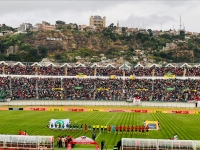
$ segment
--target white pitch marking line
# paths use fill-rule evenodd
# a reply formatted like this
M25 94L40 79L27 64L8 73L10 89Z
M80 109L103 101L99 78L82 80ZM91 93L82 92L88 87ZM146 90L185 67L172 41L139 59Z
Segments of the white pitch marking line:
M107 126L109 122L113 119L117 112L113 115L113 116L108 122L106 125ZM96 140L98 138L101 133L101 132L97 135Z

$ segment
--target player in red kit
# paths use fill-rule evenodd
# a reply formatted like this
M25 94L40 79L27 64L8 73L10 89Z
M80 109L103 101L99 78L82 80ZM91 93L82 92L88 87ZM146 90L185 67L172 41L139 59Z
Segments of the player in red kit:
M141 126L139 126L139 132L141 132Z
M136 124L135 128L135 132L139 131L138 130L138 126Z
M134 125L132 125L131 127L132 135L134 132Z
M142 126L142 134L144 134L145 126Z
M149 135L148 131L149 129L148 124L146 127L146 134Z
M123 129L122 125L120 125L120 133L122 133Z
M130 126L127 127L128 134L130 134Z
M116 132L118 135L118 133L119 128L117 124L116 126Z
M110 133L111 130L111 126L108 126L108 132Z
M126 126L124 124L123 128L123 132L126 133Z

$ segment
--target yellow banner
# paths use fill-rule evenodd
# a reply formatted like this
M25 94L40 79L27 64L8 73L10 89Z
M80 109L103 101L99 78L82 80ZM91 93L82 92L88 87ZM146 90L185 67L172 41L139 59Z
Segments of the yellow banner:
M162 113L169 113L166 111L162 111Z
M53 91L62 91L64 89L62 88L52 88Z
M102 112L105 110L102 109L89 109L89 111L94 112L95 111L100 112L98 111Z
M108 91L110 89L108 88L97 88L98 91L104 90Z
M170 74L172 73L168 73L164 75L164 78L168 79L172 78L176 78L176 75Z
M136 78L132 75L130 75L130 79L134 80L132 79Z
M111 75L110 78L111 79L115 79L117 77L115 75Z
M48 110L53 111L63 111L63 108L51 108Z
M140 89L136 89L139 91L146 91L148 89L142 88Z
M75 76L78 78L83 78L88 76L86 75L80 74Z

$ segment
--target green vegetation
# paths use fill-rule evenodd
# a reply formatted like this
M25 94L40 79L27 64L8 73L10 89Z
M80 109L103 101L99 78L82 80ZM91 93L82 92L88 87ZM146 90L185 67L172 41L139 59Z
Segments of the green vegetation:
M70 118L73 124L75 123L91 124L91 125L95 124L106 125L104 124L113 125L143 125L143 120L159 120L161 124L161 131L149 131L149 135L129 134L116 134L114 135L110 133L97 133L97 141L100 145L101 140L105 140L108 148L113 148L114 145L116 145L117 141L123 137L132 138L148 138L167 139L172 137L177 132L179 139L184 140L200 140L199 133L200 132L199 123L200 119L199 114L174 114L152 113L143 113L107 112L79 112L45 111L44 112L38 111L0 111L1 115L0 118L1 122L0 127L0 133L7 134L17 134L19 129L26 130L29 135L54 135L56 140L56 136L63 135L71 135L75 138L81 136L87 136L91 138L91 133L78 132L56 131L52 131L46 127L50 119L61 119ZM78 148L83 146L76 145Z
M90 59L94 56L97 56L99 58L101 53L105 54L105 57L109 59L118 58L123 55L119 52L124 50L124 56L128 61L132 62L132 56L138 55L139 60L142 60L144 58L148 58L156 60L156 62L162 61L171 62L200 62L200 49L199 51L200 43L199 36L195 37L195 36L186 34L184 31L181 31L179 35L166 32L159 32L155 33L150 29L147 30L147 32L139 31L128 31L126 27L119 29L112 23L110 24L108 28L97 29L96 31L93 31L88 28L84 28L83 31L78 31L78 24L67 24L63 21L58 20L56 23L56 27L58 31L46 31L32 32L28 30L26 34L7 35L7 36L0 37L0 60L5 60L9 61L13 60L20 61L41 61L42 58L48 57L60 62L72 62L76 61L75 57L80 56L83 58L87 58L87 61L95 62L100 61L100 59ZM173 43L178 46L169 50L163 51L163 47L166 47L166 43ZM48 37L61 37L64 39L61 41L54 41L44 40ZM13 46L15 50L14 54L6 55L6 50L11 46ZM0 31L8 30L13 31L16 30L11 27L4 25L0 27ZM145 56L135 53L137 49L144 51ZM189 39L184 37L189 36L191 37ZM64 56L61 54L65 54Z

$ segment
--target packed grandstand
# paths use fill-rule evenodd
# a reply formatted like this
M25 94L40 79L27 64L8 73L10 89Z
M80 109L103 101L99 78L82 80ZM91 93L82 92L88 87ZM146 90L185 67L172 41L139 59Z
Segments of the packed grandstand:
M161 67L155 64L147 68L140 64L133 67L124 64L121 66L116 67L112 64L104 66L100 66L96 65L86 66L82 64L74 65L65 64L61 66L57 66L52 63L45 66L35 63L31 65L24 65L23 63L19 62L11 64L4 62L0 62L0 100L6 97L10 97L14 100L27 100L31 99L50 100L93 100L129 100L133 97L139 97L141 101L177 101L200 100L199 88L200 82L197 78L184 78L187 77L198 77L200 74L200 68L197 66L191 66L187 64L183 64L177 67L171 64ZM170 74L167 79L161 78L150 78L153 77L164 77L165 75ZM129 78L132 74L133 78ZM87 75L87 79L83 77Z

